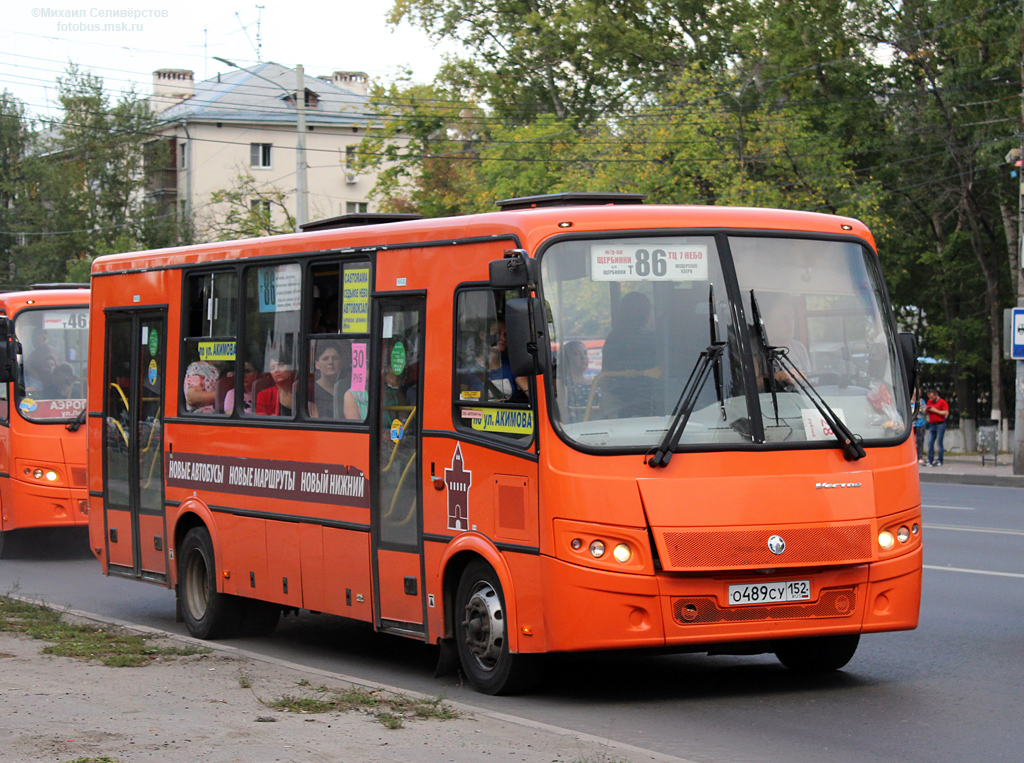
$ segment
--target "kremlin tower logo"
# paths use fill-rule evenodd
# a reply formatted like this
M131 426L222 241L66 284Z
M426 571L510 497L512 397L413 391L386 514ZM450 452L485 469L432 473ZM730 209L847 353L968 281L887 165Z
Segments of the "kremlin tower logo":
M448 514L448 529L465 531L469 529L468 505L469 489L472 483L472 472L465 469L460 444L457 444L452 458L451 467L445 469L444 481L447 488Z

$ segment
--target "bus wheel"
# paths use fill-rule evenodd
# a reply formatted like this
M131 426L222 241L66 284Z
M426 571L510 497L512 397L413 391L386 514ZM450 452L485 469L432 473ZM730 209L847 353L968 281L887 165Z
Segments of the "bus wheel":
M216 589L215 564L212 541L205 527L196 527L188 531L178 550L178 592L183 618L192 637L204 639L214 639L234 635L238 629L240 613L237 600L229 595L218 593Z
M860 636L856 634L852 635L800 638L775 642L774 648L776 656L785 667L798 672L809 673L827 672L841 669L851 660L857 648Z
M455 608L455 621L456 640L460 662L470 684L477 690L486 694L512 694L532 688L540 677L539 657L535 655L519 655L510 653L507 640L504 598L498 577L490 566L479 560L469 564L463 572L457 590Z

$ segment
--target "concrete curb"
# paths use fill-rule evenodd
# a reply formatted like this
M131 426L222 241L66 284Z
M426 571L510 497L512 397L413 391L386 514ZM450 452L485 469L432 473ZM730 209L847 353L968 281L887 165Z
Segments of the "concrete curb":
M1024 476L944 473L938 473L922 470L920 474L920 482L925 483L935 483L1024 488Z
M434 700L439 695L428 695L347 675L310 667L273 657L262 655L222 643L206 641L80 610L54 607L38 599L8 592L7 597L28 603L50 608L80 619L111 625L147 636L164 638L255 662L260 662L308 675L361 687L424 700ZM639 755L665 763L697 763L689 759L685 759L602 737L499 712L444 698L445 703L462 713L486 717L499 722L520 726L531 730L574 739L603 749Z

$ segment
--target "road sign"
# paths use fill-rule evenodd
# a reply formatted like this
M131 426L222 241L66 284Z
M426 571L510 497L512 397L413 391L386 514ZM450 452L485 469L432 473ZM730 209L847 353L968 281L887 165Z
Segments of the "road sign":
M1010 347L1011 347L1011 358L1017 360L1024 360L1024 308L1013 308L1012 311Z

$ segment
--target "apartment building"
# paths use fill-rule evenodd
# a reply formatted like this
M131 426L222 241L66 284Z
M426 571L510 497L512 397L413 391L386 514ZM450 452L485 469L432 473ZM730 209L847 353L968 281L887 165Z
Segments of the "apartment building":
M162 69L153 73L153 93L149 101L159 120L157 130L166 149L155 153L162 158L148 190L148 196L167 212L174 210L192 225L197 240L213 238L212 224L229 213L225 205L210 202L215 191L239 188L241 178L253 178L248 187L261 190L247 201L253 206L262 205L278 225L287 219L285 211L265 200L270 194L282 199L288 213L302 223L297 207L300 171L296 162L300 117L295 96L300 87L297 70L274 63L262 63L243 69L228 67L211 79L195 82L192 70ZM367 75L361 72L337 71L329 76L302 76L304 99L305 176L308 220L376 211L368 196L375 183L375 174L357 174L351 165L352 155L372 116L367 113Z

